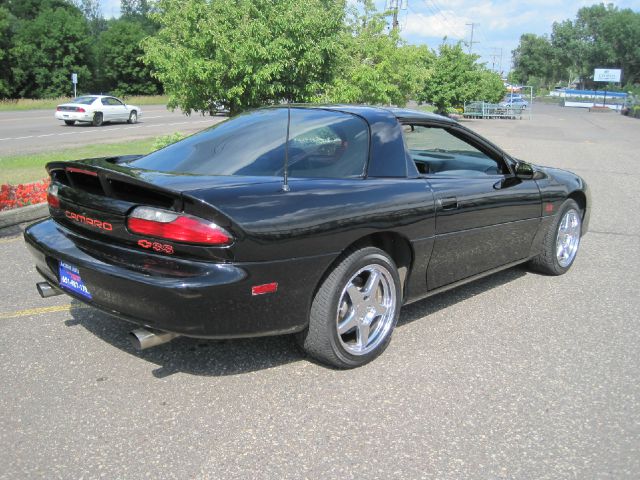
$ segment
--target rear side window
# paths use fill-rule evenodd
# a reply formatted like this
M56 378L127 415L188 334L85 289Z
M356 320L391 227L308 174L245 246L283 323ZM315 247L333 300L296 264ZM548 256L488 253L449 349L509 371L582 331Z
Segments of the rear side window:
M363 176L366 163L368 157L369 137L368 126L361 118L348 114L318 110L291 109L291 129L290 133L288 170L290 177L343 178L351 178Z
M288 113L286 108L273 108L254 111L234 118L170 146L129 163L134 168L192 174L254 176L283 176L284 168ZM363 176L368 154L368 128L364 120L349 114L316 109L291 108L291 118L288 151L288 172L290 177L307 178L311 177L342 178Z
M91 105L89 104L91 104L95 101L96 97L88 96L84 96L82 97L78 97L73 99L70 103Z

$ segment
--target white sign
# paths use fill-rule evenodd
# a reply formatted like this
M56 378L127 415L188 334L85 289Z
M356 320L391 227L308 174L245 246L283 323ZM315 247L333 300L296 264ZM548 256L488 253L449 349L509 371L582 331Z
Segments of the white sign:
M72 81L73 84L77 84L78 83L77 79L78 81L77 73L72 73L71 77Z
M599 82L610 82L615 83L620 82L621 78L621 69L594 69L594 81Z

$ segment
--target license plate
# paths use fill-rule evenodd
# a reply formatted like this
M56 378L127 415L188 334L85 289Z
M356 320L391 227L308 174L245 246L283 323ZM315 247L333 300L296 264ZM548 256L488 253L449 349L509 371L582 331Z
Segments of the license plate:
M60 286L66 289L81 295L91 300L92 296L84 284L80 276L78 268L65 262L60 262L59 267Z
M63 117L69 117L69 115L67 114L63 114Z

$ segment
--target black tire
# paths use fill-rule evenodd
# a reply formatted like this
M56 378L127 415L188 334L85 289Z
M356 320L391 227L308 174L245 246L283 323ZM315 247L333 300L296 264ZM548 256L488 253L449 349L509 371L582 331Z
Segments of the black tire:
M576 252L567 265L561 265L557 256L557 245L558 231L563 220L570 211L576 212L579 220L579 226L581 230L581 222L583 213L576 202L571 199L567 199L561 206L555 219L550 226L543 241L542 252L537 256L530 260L529 266L532 270L549 275L561 275L567 272L573 264L579 248L579 238L576 247Z
M76 122L73 120L65 120L64 123L69 126L71 126L75 125Z
M134 110L133 109L130 113L129 119L128 119L127 123L132 124L138 123L137 122L137 112Z
M98 112L96 113L95 113L92 121L92 125L97 127L102 125L103 123L103 114L99 112Z
M373 247L368 247L360 249L348 251L323 281L315 295L311 307L308 328L297 336L298 343L310 356L321 362L337 368L345 369L358 367L371 361L381 354L387 347L398 319L402 301L399 275L395 263L384 251ZM352 329L339 335L337 328L342 315L359 319ZM358 294L362 293L360 309L355 307L357 302L351 299L346 287L353 286L360 281L362 292L358 287ZM387 301L388 309L382 314L373 308L364 304L365 300L369 302ZM375 294L366 295L366 281L371 278L379 278L375 283ZM354 354L352 350L360 348L361 335L371 340L371 344L360 353ZM361 334L362 322L366 323L367 334ZM369 314L363 317L356 313L369 309ZM377 277L372 277L373 272L377 272Z

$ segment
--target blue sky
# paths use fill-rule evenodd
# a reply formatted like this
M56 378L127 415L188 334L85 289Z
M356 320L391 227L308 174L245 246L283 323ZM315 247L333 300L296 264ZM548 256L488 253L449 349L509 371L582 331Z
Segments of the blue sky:
M412 44L426 44L435 49L446 35L449 41L469 40L471 28L465 24L475 22L474 40L473 51L481 56L481 60L498 70L501 61L503 71L509 71L512 51L517 45L521 34L526 33L544 34L550 33L552 22L575 18L578 9L598 2L594 0L408 0L403 0L399 20L402 36ZM119 0L101 0L104 15L110 17L119 16ZM612 3L621 8L630 8L636 11L640 11L640 0L613 0L605 3ZM375 4L381 9L385 8L385 0L378 0Z

